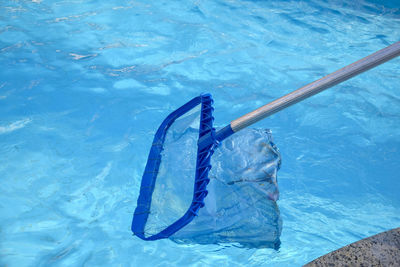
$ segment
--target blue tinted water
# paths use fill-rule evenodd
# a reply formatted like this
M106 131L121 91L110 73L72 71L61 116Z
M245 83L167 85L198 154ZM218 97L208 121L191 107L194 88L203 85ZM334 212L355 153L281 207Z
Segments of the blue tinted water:
M168 113L201 92L210 92L214 95L216 124L222 126L238 116L400 39L400 12L397 1L350 0L276 1L199 0L193 1L86 1L8 0L0 2L0 265L15 266L83 265L154 266L192 265L197 266L238 266L247 265L298 266L334 249L368 236L400 225L400 92L399 87L400 59L394 60L258 123L255 127L271 129L282 156L282 167L278 175L280 198L278 202L283 220L280 250L264 249L246 249L213 245L178 245L168 240L145 242L131 236L130 225L138 194L141 176L154 131Z

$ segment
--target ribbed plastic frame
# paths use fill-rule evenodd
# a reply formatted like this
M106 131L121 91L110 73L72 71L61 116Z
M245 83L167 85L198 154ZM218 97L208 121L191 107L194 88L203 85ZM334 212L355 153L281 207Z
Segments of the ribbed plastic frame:
M207 186L209 182L208 174L211 168L210 159L218 142L215 138L215 130L213 127L213 101L210 94L205 94L193 99L173 112L162 122L155 135L142 179L137 205L134 214L131 228L133 233L140 238L144 240L155 240L169 237L192 221L199 211L204 205L204 198L208 195ZM207 145L202 147L198 147L193 197L192 202L189 208L183 216L160 232L156 234L146 237L144 231L147 220L150 213L151 201L161 161L161 152L162 152L166 134L169 128L175 120L186 113L200 104L201 104L201 111L199 131L199 138L208 134L213 141ZM177 187L179 185L177 180Z

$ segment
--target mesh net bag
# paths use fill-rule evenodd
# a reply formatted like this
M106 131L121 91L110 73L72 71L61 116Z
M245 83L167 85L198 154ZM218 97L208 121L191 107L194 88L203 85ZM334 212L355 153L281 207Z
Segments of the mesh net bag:
M153 146L160 150L159 156L152 160L158 163L158 168L146 168L145 173L152 175L152 183L142 183L141 190L132 226L133 233L146 240L154 240L162 238L169 238L175 242L184 243L214 244L223 243L238 243L247 247L269 247L278 248L280 243L279 239L282 223L276 201L279 196L277 181L277 173L281 161L279 151L274 144L269 130L244 129L217 145L215 144L201 152L197 146L198 139L204 134L204 120L212 120L212 116L203 115L206 108L211 108L211 101L209 106L201 102L188 108L185 113L175 117L164 129L164 138L153 141ZM207 155L205 165L199 159L201 153ZM209 124L208 131L213 130ZM201 164L207 166L202 169Z

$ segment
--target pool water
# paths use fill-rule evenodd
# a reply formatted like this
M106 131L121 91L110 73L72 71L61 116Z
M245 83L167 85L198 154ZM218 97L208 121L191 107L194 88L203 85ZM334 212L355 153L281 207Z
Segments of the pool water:
M400 161L400 59L393 60L258 123L254 127L271 129L282 156L282 165L278 175L280 194L279 205L283 222L280 249L246 249L231 245L181 245L168 240L147 243L131 235L130 226L138 195L141 177L155 130L168 113L203 92L210 92L215 100L216 125L221 126L251 110L390 44L400 40L400 12L398 1L349 0L275 1L202 0L174 1L4 0L0 7L0 266L92 266L101 265L124 266L299 266L317 257L354 241L400 225Z

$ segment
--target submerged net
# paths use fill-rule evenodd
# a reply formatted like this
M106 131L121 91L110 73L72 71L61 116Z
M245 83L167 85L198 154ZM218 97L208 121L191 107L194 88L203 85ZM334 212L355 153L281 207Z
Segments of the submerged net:
M195 181L197 154L197 143L199 138L200 110L200 105L177 118L167 129L160 156L161 161L153 184L142 182L141 191L154 186L152 194L144 194L138 204L151 205L147 208L140 208L135 211L134 219L146 213L145 225L142 230L135 230L138 224L133 223L132 228L136 234L143 234L142 239L155 239L167 237L179 243L198 243L202 244L221 243L239 243L248 247L271 247L278 248L280 243L279 238L281 232L282 224L276 200L279 196L276 173L280 166L280 154L272 141L270 132L266 130L245 129L228 138L221 143L211 158L212 168L208 175L209 182L207 188L208 194L204 201L204 207L196 210L197 216L193 217L191 210L194 201L198 201L198 197L193 197L195 189ZM183 217L189 223L182 227L175 227L165 236L165 230Z
M279 197L277 181L277 171L280 166L280 155L276 147L272 142L269 130L244 129L225 140L216 150L211 160L212 168L209 174L210 182L207 187L208 195L205 199L205 205L191 223L169 238L178 242L192 242L204 244L215 243L228 243L236 242L248 247L279 247L279 238L282 226L279 210L276 201ZM188 134L185 138L191 139Z
M145 235L154 235L166 228L184 215L190 206L193 196L195 176L195 171L197 155L197 143L199 132L198 125L199 127L200 109L196 108L189 113L177 119L170 127L167 132L164 144L164 149L161 154L161 162L151 201L150 213L145 226Z

